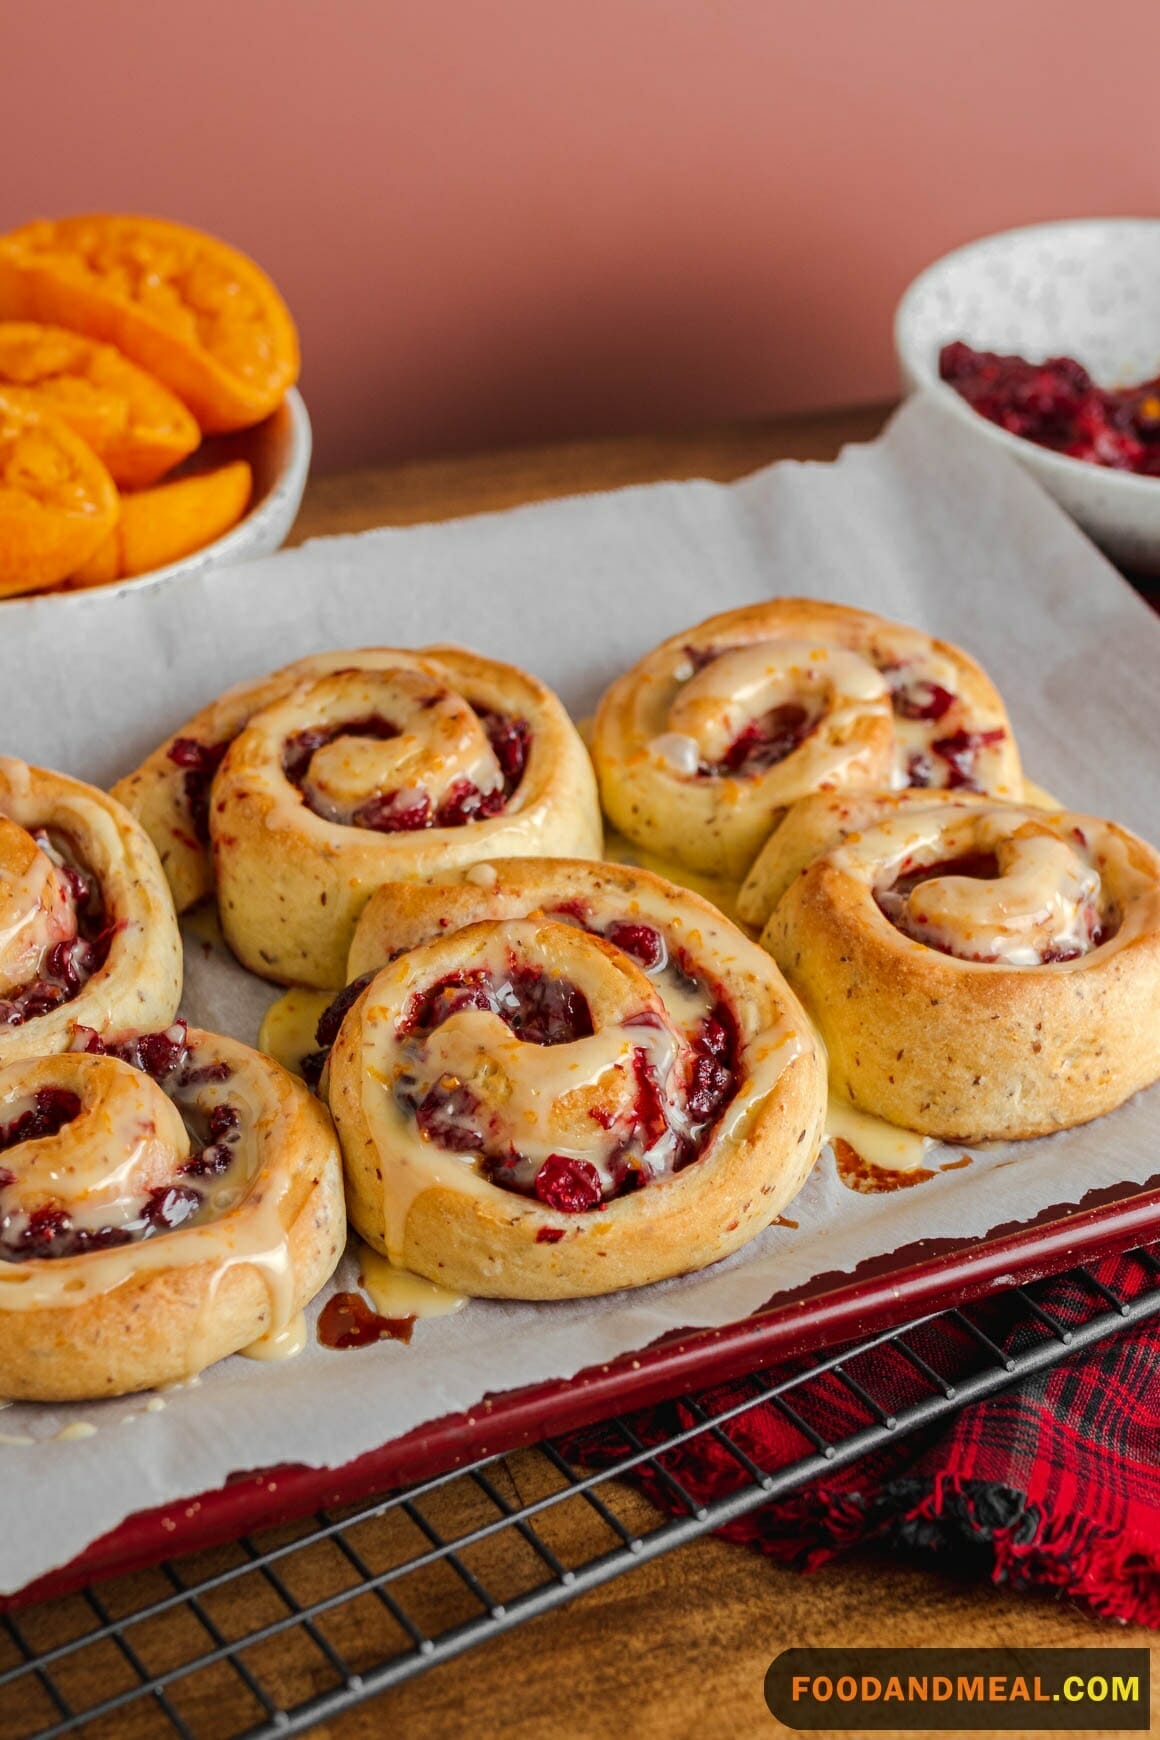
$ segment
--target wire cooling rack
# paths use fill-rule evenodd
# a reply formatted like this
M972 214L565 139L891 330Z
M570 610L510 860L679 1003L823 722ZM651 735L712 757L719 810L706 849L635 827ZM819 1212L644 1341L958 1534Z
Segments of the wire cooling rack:
M1160 1309L1160 1258L1143 1250L1132 1256L1148 1284L1128 1303L1084 1268L1075 1271L1086 1307L1066 1324L1044 1307L1042 1283L1016 1287L997 1301L931 1316L819 1357L804 1369L754 1374L744 1399L711 1417L693 1396L682 1398L682 1428L646 1447L624 1416L613 1422L626 1453L596 1474L575 1465L551 1439L518 1456L518 1483L506 1458L493 1457L370 1502L239 1541L0 1618L0 1718L4 1740L45 1740L77 1732L95 1740L257 1740L298 1734L435 1665L919 1428L937 1421ZM712 1436L737 1465L737 1489L706 1506L692 1499L671 1468L672 1456ZM811 1448L790 1466L764 1469L742 1444L746 1411L771 1402ZM675 1514L664 1518L617 1482L637 1469L663 1484ZM829 1437L819 1424L821 1383L844 1389L848 1429ZM1017 1317L1031 1326L1010 1355L998 1343ZM881 1387L887 1349L896 1379L889 1394ZM901 1365L912 1380L900 1404L896 1373Z

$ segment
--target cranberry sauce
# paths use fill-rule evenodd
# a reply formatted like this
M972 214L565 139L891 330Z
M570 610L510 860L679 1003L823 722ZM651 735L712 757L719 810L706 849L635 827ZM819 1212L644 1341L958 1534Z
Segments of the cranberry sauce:
M106 913L99 881L80 861L70 842L62 835L41 830L33 834L38 846L51 858L68 887L76 922L76 935L55 943L45 954L38 977L0 999L0 1028L21 1026L74 999L93 974L105 964L117 927Z
M183 771L182 790L194 837L190 844L204 846L209 843L209 804L212 781L229 747L229 740L214 744L207 744L193 738L176 737L167 750L168 759Z
M934 723L942 719L954 704L956 697L954 693L935 681L915 672L913 665L884 666L883 673L890 686L893 713L898 717L909 721Z
M931 742L928 750L913 753L907 761L907 784L913 788L937 788L977 791L981 789L978 782L977 759L981 751L1004 740L1006 733L1002 727L977 732L961 729Z
M449 976L414 999L399 1030L412 1049L415 1071L404 1070L396 1082L396 1100L411 1114L424 1137L449 1152L476 1155L492 1183L535 1198L561 1213L583 1213L698 1159L718 1118L737 1089L739 1039L731 1012L691 975L682 953L672 957L664 936L654 926L635 920L613 920L602 933L589 923L582 903L571 902L568 916L611 941L658 981L671 980L701 1005L675 1064L679 1077L660 1082L645 1035L666 1025L649 1009L624 1025L641 1029L642 1043L631 1050L630 1108L595 1106L590 1110L594 1161L572 1154L551 1153L538 1165L523 1154L466 1082L443 1078L431 1084L421 1066L423 1039L457 1011L479 1008L498 1015L521 1040L548 1046L572 1042L592 1034L591 1014L583 994L569 981L513 964L502 978L478 968Z
M1065 355L1034 364L1019 356L977 351L957 340L944 346L940 354L940 375L975 411L1009 432L1065 455L1107 468L1126 470L1148 476L1160 476L1160 378L1115 390L1097 387L1081 364Z
M111 1044L90 1028L76 1028L72 1050L116 1057L151 1076L179 1105L193 1144L190 1157L178 1166L174 1179L141 1195L133 1216L118 1225L76 1225L65 1203L48 1203L26 1216L5 1209L2 1196L16 1175L0 1162L0 1262L68 1256L125 1245L179 1227L203 1208L207 1183L226 1174L235 1163L242 1132L240 1113L225 1100L203 1112L195 1103L197 1087L228 1080L232 1072L225 1062L200 1063L189 1043L184 1021L168 1029ZM0 1126L0 1151L57 1132L79 1114L82 1103L70 1091L48 1088L37 1091L33 1105L8 1126Z
M428 1033L462 1009L486 1010L499 1016L518 1038L538 1045L556 1045L589 1036L593 1030L588 1004L582 993L569 980L512 962L506 974L497 976L479 968L450 975L414 999L404 1018L403 1033Z
M477 706L473 709L484 728L502 775L502 785L486 793L465 777L452 783L437 806L426 792L390 790L372 795L352 813L348 825L385 833L418 831L436 827L455 827L502 813L522 780L530 748L531 732L528 722ZM330 726L306 728L288 739L283 752L283 769L288 780L303 794L304 801L313 807L306 785L313 754L340 736L389 740L400 735L397 727L379 715Z
M815 715L802 704L787 702L774 707L745 726L717 763L703 765L699 771L720 777L751 777L764 772L788 758L812 732L817 721Z

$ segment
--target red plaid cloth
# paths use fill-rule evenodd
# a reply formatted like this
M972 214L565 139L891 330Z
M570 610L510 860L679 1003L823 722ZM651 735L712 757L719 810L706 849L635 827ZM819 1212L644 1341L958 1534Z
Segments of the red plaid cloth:
M912 1434L722 1527L721 1537L756 1547L783 1564L811 1570L856 1544L884 1544L952 1558L958 1570L969 1552L995 1583L1054 1589L1079 1599L1103 1616L1160 1628L1160 1317L1155 1316L957 1414L952 1422ZM752 1479L714 1435L703 1433L662 1458L664 1466L696 1501L711 1502ZM730 1437L764 1471L774 1471L810 1453L812 1444L768 1399L727 1423ZM694 1397L694 1409L679 1401L627 1417L630 1431L649 1448L698 1423L699 1410L716 1417L759 1390L750 1380L739 1380ZM812 1383L808 1407L793 1390L786 1397L822 1435L837 1441L867 1422L865 1409L835 1375ZM879 1402L894 1408L931 1389L889 1345L851 1367ZM1044 1339L1044 1326L1028 1313L1014 1323L1002 1299L971 1310L975 1321L1012 1353ZM565 1453L587 1467L601 1467L633 1452L632 1442L614 1422L570 1435ZM1066 1275L1037 1295L1041 1306L1064 1325L1084 1321L1098 1302L1088 1284ZM1107 1258L1091 1273L1126 1301L1157 1285L1141 1259L1129 1255ZM949 1376L946 1336L959 1337L964 1355L972 1345L967 1334L945 1319L908 1336L911 1346ZM681 1512L681 1500L656 1472L645 1467L632 1477L661 1511Z

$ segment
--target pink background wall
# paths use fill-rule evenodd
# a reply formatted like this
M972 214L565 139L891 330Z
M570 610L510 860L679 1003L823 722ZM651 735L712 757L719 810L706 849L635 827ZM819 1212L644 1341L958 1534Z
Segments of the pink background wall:
M12 5L2 28L0 91L8 146L0 195L0 227L43 214L99 208L152 210L208 227L247 248L274 274L299 317L321 468L565 435L658 428L879 397L894 391L888 316L913 271L963 238L1043 216L1160 210L1156 94L1160 17L1156 0L631 0L198 0L58 0L53 6Z

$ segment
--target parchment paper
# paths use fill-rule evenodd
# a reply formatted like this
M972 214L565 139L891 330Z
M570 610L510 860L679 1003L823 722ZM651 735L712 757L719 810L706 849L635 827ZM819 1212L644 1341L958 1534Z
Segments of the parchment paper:
M1160 623L1024 471L913 401L874 445L848 449L834 466L785 462L732 487L695 482L577 498L444 525L326 540L234 570L135 592L13 604L0 610L0 693L5 699L2 750L108 784L193 711L229 684L320 648L453 639L528 667L553 684L577 717L589 711L606 682L661 638L717 610L788 592L867 606L962 643L985 663L1006 697L1029 772L1075 808L1108 815L1160 839L1160 794L1155 769ZM1099 1187L1160 1172L1160 1090L1154 1089L1096 1125L984 1155L907 1192L865 1197L843 1188L826 1152L789 1212L800 1228L773 1227L744 1251L701 1275L598 1301L528 1306L476 1301L458 1316L418 1323L413 1342L336 1354L315 1346L281 1366L229 1359L149 1412L146 1397L64 1408L14 1406L0 1413L0 1433L36 1443L0 1443L0 1591L11 1591L66 1560L133 1511L203 1492L236 1471L284 1462L337 1466L424 1421L473 1406L487 1393L575 1373L680 1327L727 1324L810 1278L931 1236L973 1237ZM262 1011L276 993L190 940L184 1013L253 1043ZM62 1441L54 1435L77 1419L98 1427L93 1437ZM349 1255L338 1284L354 1284Z

